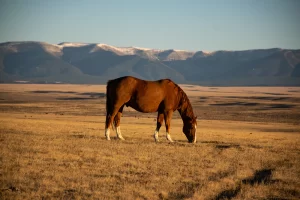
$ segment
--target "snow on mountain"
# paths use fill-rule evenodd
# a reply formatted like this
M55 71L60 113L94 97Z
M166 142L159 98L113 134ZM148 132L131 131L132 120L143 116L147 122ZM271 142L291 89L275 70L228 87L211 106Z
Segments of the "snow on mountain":
M135 55L153 60L160 60L164 61L173 60L184 60L188 58L190 58L196 53L192 51L178 50L167 50L155 49L139 47L118 47L106 44L100 43L97 44L79 43L64 42L57 45L58 46L62 49L67 47L71 47L76 48L85 47L89 45L92 46L91 51L90 49L89 53L94 53L101 50L113 52L114 53L121 56L126 55ZM160 55L164 54L168 54L168 53L171 54L162 58Z
M91 44L85 43L79 43L65 42L61 42L63 43L59 43L58 46L62 47L60 48L69 47L81 47L86 46Z
M107 51L111 51L119 55L135 55L136 53L136 49L135 49L131 47L117 47L105 44L96 44L94 48L90 51L91 53L95 52L100 49L106 50Z
M61 48L59 45L51 45L46 43L42 43L41 46L45 51L51 54L56 57L59 57L63 55Z

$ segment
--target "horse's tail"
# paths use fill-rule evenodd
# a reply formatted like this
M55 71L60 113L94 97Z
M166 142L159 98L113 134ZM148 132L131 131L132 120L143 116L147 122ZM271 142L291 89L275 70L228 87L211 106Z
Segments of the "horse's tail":
M107 123L109 122L107 121L112 113L113 106L112 104L111 93L110 89L112 84L112 80L110 80L107 82L106 91L106 125L109 126ZM114 119L112 125L113 131L115 128L115 124Z

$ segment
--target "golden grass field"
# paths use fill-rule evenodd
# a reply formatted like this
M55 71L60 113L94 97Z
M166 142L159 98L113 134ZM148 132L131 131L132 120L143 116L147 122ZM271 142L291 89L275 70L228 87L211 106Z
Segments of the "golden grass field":
M190 98L194 111L198 117L197 144L189 144L182 131L182 122L178 113L174 114L171 124L171 133L174 143L169 143L165 138L165 128L161 127L159 144L154 142L153 134L156 126L156 113L145 114L137 112L129 108L124 109L121 128L125 141L118 141L113 130L111 141L106 141L104 135L105 107L105 85L64 85L0 84L0 199L217 199L300 199L300 122L300 87L204 87L188 85L181 86Z

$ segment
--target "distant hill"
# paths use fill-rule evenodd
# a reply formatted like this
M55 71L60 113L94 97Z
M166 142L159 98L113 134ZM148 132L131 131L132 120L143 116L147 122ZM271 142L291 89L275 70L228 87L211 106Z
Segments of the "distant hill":
M0 43L0 82L4 83L7 82L26 81L34 83L69 83L104 84L110 79L122 76L129 75L149 80L155 80L165 78L169 78L178 83L184 83L206 85L231 86L253 86L257 85L276 86L285 86L300 85L300 50L291 50L278 48L238 51L219 51L211 52L199 51L165 50L151 49L136 47L116 47L104 44L67 43L51 44L40 42L9 42L5 43Z

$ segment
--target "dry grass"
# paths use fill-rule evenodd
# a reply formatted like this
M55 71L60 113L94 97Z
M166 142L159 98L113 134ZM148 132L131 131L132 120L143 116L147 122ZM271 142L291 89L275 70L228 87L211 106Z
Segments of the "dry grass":
M0 92L0 199L300 199L300 193L299 124L300 112L300 88L214 88L194 86L182 86L188 94L198 117L198 142L190 145L181 130L183 125L177 114L173 116L171 134L176 143L167 143L163 127L160 134L161 142L155 143L153 137L156 114L140 114L126 107L121 123L122 132L127 141L112 140L107 142L104 137L105 87L90 85L7 85L1 84Z

